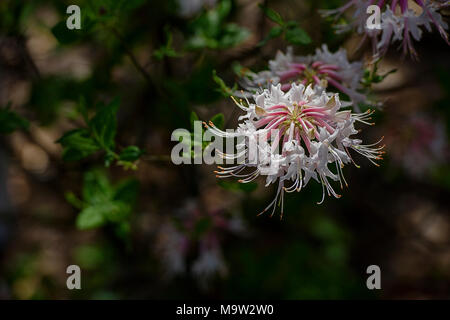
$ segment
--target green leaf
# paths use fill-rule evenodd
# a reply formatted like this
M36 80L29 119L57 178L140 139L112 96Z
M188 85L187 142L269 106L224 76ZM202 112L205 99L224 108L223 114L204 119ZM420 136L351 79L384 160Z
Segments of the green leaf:
M87 36L92 30L95 26L98 21L98 17L94 15L87 9L82 9L81 14L81 29L74 29L72 30L67 28L66 19L68 16L64 19L55 25L51 30L52 33L61 45L69 45L77 42L81 40Z
M381 60L380 58L373 63L373 68L372 70L368 69L365 69L364 72L363 80L362 81L364 85L368 87L372 84L374 83L378 83L382 82L385 78L391 74L395 73L398 69L393 69L381 75L378 74L378 66Z
M154 51L153 55L154 55L156 59L161 60L166 56L169 57L178 57L182 55L178 53L172 47L172 41L173 37L172 34L168 28L166 26L165 31L167 39L167 40L166 44L162 46L158 49Z
M123 150L122 151L119 156L120 160L124 161L128 161L133 162L139 159L144 153L145 152L141 150L136 146L129 146Z
M233 87L233 88L228 87L222 79L218 76L217 75L216 70L213 70L212 73L213 78L214 82L219 85L218 91L221 92L224 97L228 97L233 96L237 88L237 87L236 83Z
M107 105L101 104L97 107L98 111L90 121L88 118L87 107L84 99L80 98L78 109L87 123L88 128L78 129L70 131L57 141L64 146L63 157L64 161L76 161L88 156L97 151L102 150L106 152L104 160L105 166L109 167L114 160L120 160L120 156L115 153L115 139L117 127L117 123L116 116L120 103L117 98ZM131 158L136 157L136 146L126 150L122 157L127 158ZM121 159L125 162L128 161Z
M91 206L81 211L77 217L76 221L76 225L78 229L83 230L95 228L99 227L105 224L106 220L103 214L101 204L96 206Z
M130 207L128 204L121 202L116 202L113 201L109 202L104 202L88 207L81 211L77 218L76 224L78 228L83 230L88 229L99 227L103 225L108 221L113 222L120 222L127 218L130 212Z
M110 167L110 166L116 158L116 154L114 152L108 151L107 151L104 157L104 163L105 167Z
M281 36L284 30L282 27L278 26L274 26L270 31L268 35L258 44L258 46L262 46L264 45L270 40L278 37Z
M279 13L274 10L267 7L262 4L259 4L259 6L264 13L269 19L278 24L281 26L285 25L284 24L284 21Z
M94 117L89 123L89 125L98 143L106 150L113 150L115 146L115 138L117 126L116 114L120 105L119 99L114 99L110 104L101 107Z
M214 49L222 49L232 47L237 45L247 38L250 34L248 30L232 23L225 23L231 11L231 1L227 0L225 1L221 1L216 8L205 12L189 24L188 28L191 34L186 43L186 47L189 49L201 49L205 48Z
M230 0L224 0L220 2L216 10L213 10L213 12L217 12L218 20L221 21L222 21L230 14L231 10L232 4Z
M178 57L180 56L174 49L165 47L164 46L154 51L154 55L156 59L161 60L166 56L167 57Z
M312 41L308 34L306 33L307 32L298 26L297 25L287 28L285 35L285 40L295 45L305 45L311 43Z
M63 153L63 161L77 161L82 159L101 149L96 142L91 136L89 130L84 128L80 129L72 130L64 134L57 142L61 144L64 148Z
M232 65L233 73L234 71L235 75L239 77L239 78L248 76L249 77L251 76L252 72L249 68L242 66L239 62L235 61Z
M79 30L72 30L68 29L66 24L66 20L62 20L64 21L61 21L52 28L51 31L54 36L58 41L61 44L66 45L71 44L81 39L83 29Z
M97 268L99 268L101 264L108 260L108 250L104 247L100 245L81 245L75 249L74 257L77 264L81 266L83 269L90 270Z
M139 182L135 179L128 179L118 184L115 190L113 198L114 200L119 201L126 203L130 205L134 205L135 202L138 194L139 186Z
M76 207L82 209L77 218L76 224L79 229L87 229L99 227L109 222L115 224L128 223L127 220L136 201L139 185L137 179L131 179L122 181L116 186L112 186L104 171L100 170L93 170L86 173L84 177L83 191L83 201L79 200L73 193L66 193L66 199Z
M99 205L97 210L99 210L102 214L108 221L117 223L125 221L128 217L131 211L131 206L128 204L123 202L117 201L112 201L114 202L109 202L103 203Z
M382 82L385 78L391 74L396 73L398 69L395 68L391 70L382 75L375 75L373 79L373 82L376 83Z
M128 242L131 231L131 226L129 222L125 221L126 222L123 222L116 224L115 233L118 237Z
M83 207L84 203L72 192L66 192L65 194L65 198L67 202L68 202L73 206L76 208L81 210Z
M225 24L223 31L223 35L219 38L218 43L218 48L228 48L237 46L240 43L247 39L250 34L248 30L237 25L238 24L231 23L226 25Z
M108 201L112 199L114 193L114 189L103 170L92 170L87 172L84 176L83 191L83 200L87 203L93 205Z
M221 113L217 114L211 119L211 120L217 128L222 129L223 129L225 120L224 115Z
M29 122L14 112L10 110L10 105L9 105L5 108L1 108L0 111L0 133L3 134L9 134L18 129L20 129L27 130L29 126Z

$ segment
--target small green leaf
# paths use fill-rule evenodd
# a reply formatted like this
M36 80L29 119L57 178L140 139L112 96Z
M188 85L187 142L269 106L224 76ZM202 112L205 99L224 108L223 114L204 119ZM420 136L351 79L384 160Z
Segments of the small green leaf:
M128 204L123 202L117 201L112 201L114 202L110 202L104 203L98 206L98 209L108 221L117 223L125 221L128 217L131 211L131 206Z
M99 227L105 224L106 221L101 210L100 210L99 206L90 206L80 212L78 216L77 215L76 224L77 228L83 230L95 228Z
M82 34L81 30L72 30L68 29L66 24L66 20L62 20L64 21L61 21L52 28L51 31L54 36L58 41L60 44L67 45L75 42L79 40L80 40Z
M101 203L107 201L111 200L114 193L114 189L109 182L108 178L103 170L92 170L87 172L84 176L83 191L83 200L87 203L93 205Z
M173 49L162 46L158 49L155 50L154 53L153 53L156 59L161 60L165 57L171 57L176 58L174 57L179 57L179 54Z
M139 185L137 180L131 179L120 182L117 186L112 186L109 181L104 171L100 170L93 170L87 172L84 177L83 191L83 201L79 200L73 193L67 193L66 197L69 202L81 210L77 218L76 224L79 229L87 229L99 227L109 222L116 225L124 223L128 223L128 218L136 201Z
M115 190L113 197L114 200L119 201L133 205L135 202L138 194L139 186L139 182L135 179L128 179L118 184Z
M127 218L130 212L130 207L128 204L121 202L116 202L113 201L109 202L104 202L88 207L81 211L77 218L76 224L78 228L83 230L88 229L99 227L103 225L108 221L113 222L120 222Z
M81 210L83 207L84 203L72 192L67 192L66 194L65 192L65 197L66 201L70 203L70 204L76 208Z
M278 26L274 26L270 31L268 35L258 44L258 46L262 46L266 44L269 40L276 38L282 35L284 29L282 27Z
M395 73L399 69L393 69L389 71L382 75L376 75L373 80L374 80L373 82L377 83L382 82L385 78L391 74Z
M305 45L311 43L312 41L308 34L301 28L297 26L293 26L289 28L287 28L285 35L286 41L287 41L295 45Z
M264 13L269 19L278 24L281 26L285 25L284 24L284 21L279 13L274 10L267 7L262 4L259 4L259 6Z
M66 23L66 19L63 20L56 24L51 30L52 34L58 41L62 45L69 45L77 42L81 40L87 36L92 30L96 24L95 17L90 17L88 13L84 10L82 10L81 23L81 29L68 29Z
M107 151L104 157L104 163L105 167L110 167L113 162L116 158L116 154L114 152L108 151Z
M109 104L101 107L94 117L89 123L89 125L98 143L106 150L113 150L115 146L115 138L117 126L116 114L120 105L120 101L116 99Z
M29 122L14 112L10 110L10 104L5 108L0 108L0 133L3 134L9 134L18 129L20 129L27 130L29 126Z
M217 14L219 21L222 21L230 14L231 10L232 4L230 0L224 0L220 2L216 10L212 10L213 12L217 12Z
M182 55L178 53L172 47L172 41L173 37L171 32L168 27L165 27L165 32L167 39L167 43L162 46L158 49L155 50L153 54L154 55L156 59L161 60L166 56L167 57L178 57Z
M373 69L372 70L366 69L364 71L364 75L362 81L362 82L366 87L370 87L372 83L378 83L382 82L385 78L391 74L395 73L398 69L393 69L381 75L378 74L378 64L380 63L381 59L377 59L373 65Z
M98 147L95 142L90 136L88 130L84 128L76 129L67 132L56 142L61 144L64 147L70 147L82 149L88 148L86 149L98 150Z
M124 161L128 161L133 162L139 159L144 153L145 152L141 150L136 146L128 146L127 148L123 149L119 156L120 160Z
M237 75L235 76L242 77L251 76L252 72L249 68L242 66L239 62L235 61L232 65L233 72Z
M223 34L221 38L219 39L218 44L218 48L230 48L235 46L247 39L250 34L248 30L239 26L238 25L233 23L228 23L230 24L225 25L223 29Z
M213 70L212 73L213 79L219 86L218 90L224 97L228 97L233 96L237 88L237 85L234 85L233 88L228 87L222 79L217 75L216 70Z
M63 153L63 161L77 161L82 159L92 154L100 149L98 145L95 140L91 137L88 129L82 128L78 129L72 130L64 134L57 142L61 144L64 148Z
M125 221L116 224L115 229L115 234L120 238L128 242L131 231L131 226L129 222Z
M217 114L211 119L211 120L217 128L222 129L223 129L225 120L224 115L221 113Z
M82 267L83 269L90 270L97 268L103 263L108 260L108 250L104 247L100 245L81 245L75 249L74 256L76 263Z
M201 49L205 48L214 49L222 49L232 47L237 45L247 38L250 34L248 30L232 23L225 23L231 11L231 1L225 0L220 2L216 8L208 10L203 13L189 24L188 28L191 34L186 43L186 49Z

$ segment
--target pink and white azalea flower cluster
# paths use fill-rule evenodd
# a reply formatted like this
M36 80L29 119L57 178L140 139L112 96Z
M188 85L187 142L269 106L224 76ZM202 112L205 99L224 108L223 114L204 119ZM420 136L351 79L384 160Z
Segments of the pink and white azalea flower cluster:
M420 41L424 29L431 33L433 25L437 29L446 42L450 44L447 32L448 25L443 19L439 10L445 7L450 7L450 1L408 0L350 0L343 6L337 9L324 11L324 15L333 15L338 17L351 8L355 9L350 25L342 25L338 26L338 31L346 31L350 29L356 29L359 34L364 34L364 38L370 37L376 56L380 56L385 54L392 43L402 41L403 54L410 53L413 57L417 56L412 39ZM381 30L368 28L366 24L368 19L367 8L372 5L378 5L381 9Z
M242 183L247 183L261 176L266 177L266 186L273 183L277 184L276 197L262 213L273 207L272 216L278 204L281 208L281 216L283 212L284 192L300 191L312 179L322 184L323 190L322 203L326 194L340 198L329 181L338 181L341 187L347 185L342 170L345 165L353 162L351 155L352 150L364 156L372 162L381 158L382 148L377 143L366 145L359 139L354 137L359 131L355 129L355 122L368 124L372 112L354 113L350 110L342 110L343 106L337 93L328 93L323 90L317 90L311 85L291 83L288 90L280 83L254 95L251 103L248 99L234 102L247 114L239 118L241 122L235 132L226 132L219 129L211 122L206 126L215 136L227 138L241 138L234 154L227 154L217 151L225 160L236 159L238 164L216 171L218 178L235 177Z
M273 84L282 83L281 89L286 92L290 89L292 84L302 84L306 86L310 84L314 86L317 91L324 90L344 93L349 97L355 110L359 111L358 103L370 103L365 95L362 93L363 63L359 61L350 63L347 57L347 53L345 49L341 49L334 53L330 52L326 44L324 44L321 49L316 49L315 55L303 56L294 56L290 46L285 53L278 51L274 60L269 61L269 70L262 71L258 73L248 72L245 78L241 79L241 84L247 91L256 92L262 88L266 88Z

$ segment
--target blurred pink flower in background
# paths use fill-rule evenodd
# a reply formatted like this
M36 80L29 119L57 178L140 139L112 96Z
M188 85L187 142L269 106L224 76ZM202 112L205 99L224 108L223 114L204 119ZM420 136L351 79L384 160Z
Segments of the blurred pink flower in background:
M227 273L227 268L225 260L222 253L222 237L227 233L237 234L242 234L246 229L243 222L239 216L226 214L223 210L219 210L208 212L203 212L197 202L193 200L188 200L184 205L176 214L176 218L168 220L163 224L157 236L156 247L156 251L160 258L167 277L170 279L178 275L184 274L189 270L202 288L208 288L209 282L216 276L224 277ZM187 262L193 258L191 263Z
M349 62L346 50L342 48L335 52L330 52L327 45L323 44L321 48L317 48L314 55L302 56L294 56L292 47L288 47L286 53L278 51L274 59L269 61L268 65L269 70L262 71L257 73L251 72L247 72L241 82L244 89L251 92L257 92L276 84L281 83L282 90L286 92L291 88L292 84L303 84L305 87L311 84L317 91L340 92L347 95L351 101L355 111L360 111L358 103L375 104L369 101L363 91L362 81L364 73L363 63L361 61Z
M178 0L179 12L181 16L185 17L189 17L194 15L206 7L212 7L216 4L217 0Z
M384 55L387 51L390 45L398 41L402 41L403 55L409 54L414 57L418 57L414 48L412 38L417 41L421 39L424 28L431 33L433 25L437 29L444 40L450 45L447 32L448 25L443 19L439 10L450 6L450 1L408 0L386 0L374 1L352 0L347 2L344 6L334 10L327 10L323 11L325 16L331 15L337 18L351 8L355 9L349 24L337 26L338 33L354 29L365 38L370 38L372 42L374 53L378 56ZM368 28L367 21L370 15L366 13L367 8L372 5L378 5L381 9L381 30Z
M407 118L401 126L397 126L387 130L386 141L386 145L393 160L402 167L410 174L416 177L420 177L426 174L435 166L444 163L448 157L448 142L446 134L446 126L441 120L433 118L423 114L416 114Z

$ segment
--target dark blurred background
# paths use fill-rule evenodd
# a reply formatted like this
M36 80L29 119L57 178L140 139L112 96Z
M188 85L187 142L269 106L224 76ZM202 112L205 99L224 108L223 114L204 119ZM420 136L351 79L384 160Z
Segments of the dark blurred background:
M318 183L311 183L300 193L286 196L284 218L257 215L273 197L275 190L264 187L264 181L243 188L234 181L217 182L212 165L173 165L167 158L174 144L170 138L175 128L190 128L191 111L206 120L220 112L224 114L227 129L235 127L239 113L230 99L222 97L212 77L213 69L231 87L237 80L236 70L243 66L257 71L263 69L278 50L285 51L289 43L280 37L259 45L274 25L257 6L261 2L279 12L283 18L297 21L312 39L311 43L293 47L296 54L310 54L324 42L334 51L341 46L347 49L350 58L368 60L371 53L369 46L358 47L361 38L353 34L334 35L331 21L321 17L317 10L338 7L342 1L292 0L262 1L177 0L163 1L127 0L68 1L52 0L2 0L0 4L0 107L9 107L28 123L16 119L18 130L8 130L2 121L0 144L0 298L5 299L262 298L287 299L450 299L450 174L448 141L450 113L450 49L437 33L427 33L416 46L420 60L403 59L394 46L379 64L381 74L396 67L396 71L374 87L373 97L385 104L375 115L376 125L364 129L365 140L374 141L384 135L387 155L378 168L363 159L356 158L360 168L347 166L345 173L350 186L343 190L341 199L328 198L319 206L322 190ZM138 170L126 170L120 165L105 166L101 152L74 162L63 162L61 145L55 142L67 131L84 125L78 107L80 96L84 98L91 114L98 102L110 103L115 97L120 98L116 142L117 147L136 145L147 152L136 164ZM120 198L129 208L125 219L89 230L80 230L76 220L80 210L104 197ZM82 11L82 31L65 30L66 7L77 3ZM68 290L66 268L74 263L82 268L82 290ZM373 264L380 266L382 290L368 290L366 268Z

